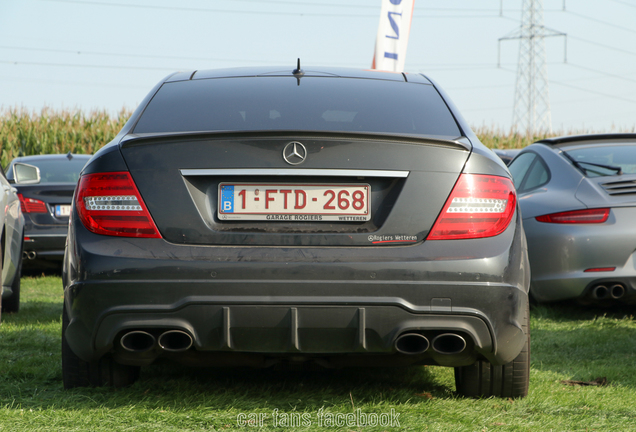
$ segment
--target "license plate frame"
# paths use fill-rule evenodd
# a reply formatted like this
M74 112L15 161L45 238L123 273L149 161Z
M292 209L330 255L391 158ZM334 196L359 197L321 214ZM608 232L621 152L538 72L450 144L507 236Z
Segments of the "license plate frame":
M371 220L371 185L364 183L305 183L223 182L218 185L218 216L220 220L269 221L308 222L365 222Z

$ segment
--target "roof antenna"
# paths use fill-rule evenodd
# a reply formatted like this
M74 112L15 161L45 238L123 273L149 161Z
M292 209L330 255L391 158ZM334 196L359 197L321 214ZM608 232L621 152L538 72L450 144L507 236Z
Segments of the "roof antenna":
M304 74L304 72L301 68L300 59L299 57L297 60L297 68L292 71L293 74L296 75L300 75Z
M304 71L301 69L300 58L298 58L297 61L297 65L296 69L293 70L292 73L295 77L297 80L297 84L299 87L300 83L300 78L304 75Z
M66 156L69 159L67 160L72 160L73 156L71 152L72 151L69 151Z

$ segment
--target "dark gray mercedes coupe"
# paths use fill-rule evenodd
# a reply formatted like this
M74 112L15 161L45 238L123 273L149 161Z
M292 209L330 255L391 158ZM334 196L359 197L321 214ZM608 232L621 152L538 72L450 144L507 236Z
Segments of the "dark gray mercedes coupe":
M505 164L479 141L441 89L424 75L327 68L302 70L298 68L255 68L181 72L167 77L150 92L115 139L97 152L84 168L75 193L64 264L63 375L65 387L132 384L141 368L161 357L192 365L266 367L278 364L317 364L325 367L435 365L454 367L458 395L520 397L527 395L529 376L529 271L525 238L512 182Z

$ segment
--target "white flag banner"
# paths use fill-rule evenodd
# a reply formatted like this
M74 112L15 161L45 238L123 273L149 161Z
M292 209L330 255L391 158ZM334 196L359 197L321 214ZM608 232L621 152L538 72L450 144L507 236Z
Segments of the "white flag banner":
M380 19L376 40L372 69L400 72L403 72L412 17L414 4L414 0L382 0L382 5Z

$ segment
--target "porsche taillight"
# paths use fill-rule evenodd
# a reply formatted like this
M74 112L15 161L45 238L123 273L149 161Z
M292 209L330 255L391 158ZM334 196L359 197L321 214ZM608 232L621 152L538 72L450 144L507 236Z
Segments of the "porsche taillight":
M86 174L80 178L75 199L76 210L81 221L86 228L95 233L104 235L128 237L161 238L157 228L147 209L139 192L132 178L128 172Z
M427 240L473 239L495 236L503 232L508 226L513 216L516 205L516 192L510 179L503 177L488 175L462 174L458 180L428 236Z
M42 201L31 198L26 198L21 194L17 194L18 196L22 213L47 213L48 211L46 204Z
M537 221L545 223L568 224L594 224L606 222L609 216L610 210L609 208L597 208L595 209L587 209L563 212L562 212L539 216L535 218Z

